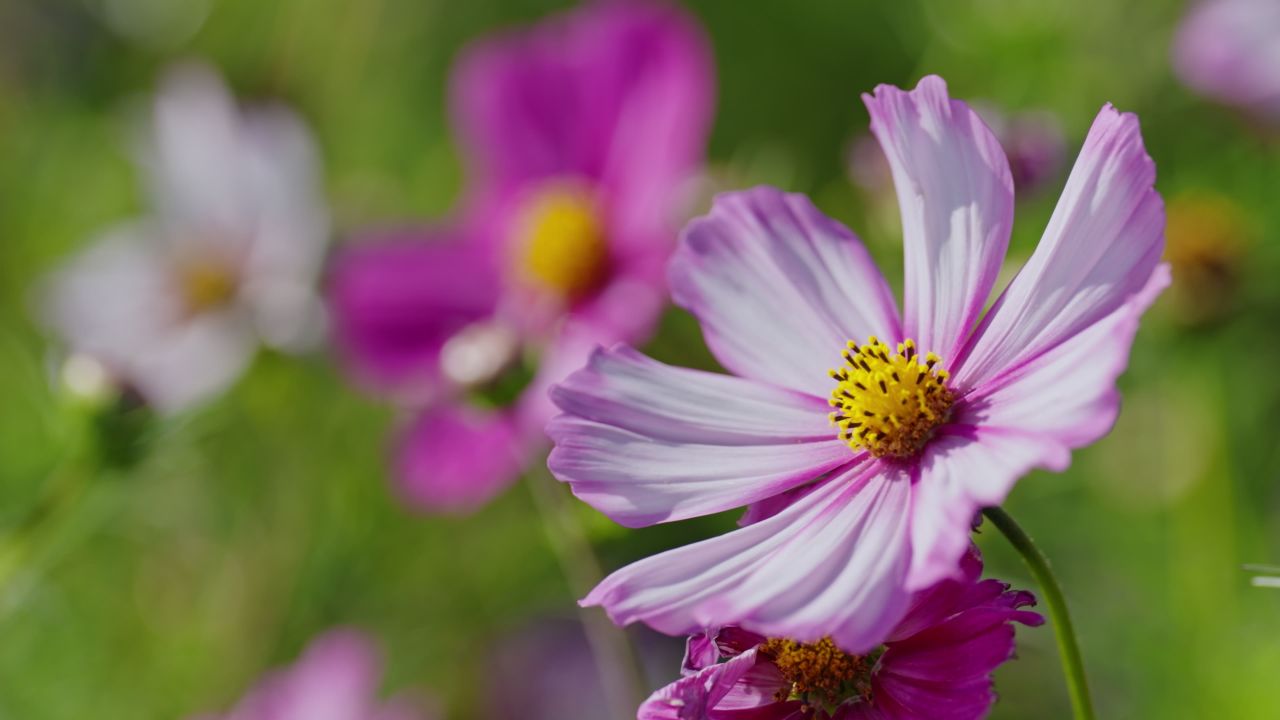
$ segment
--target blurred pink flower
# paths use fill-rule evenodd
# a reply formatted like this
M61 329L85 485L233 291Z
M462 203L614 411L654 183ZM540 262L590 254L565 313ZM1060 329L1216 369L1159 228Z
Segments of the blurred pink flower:
M1181 80L1194 90L1217 101L1242 109L1259 118L1273 122L1280 121L1280 4L1272 0L1205 0L1196 4L1182 21L1173 46L1173 65Z
M768 638L732 627L690 637L682 678L653 694L639 709L638 720L878 720L886 718L946 718L950 720L977 720L985 716L995 700L991 673L1014 654L1014 622L1036 627L1044 622L1039 614L1019 608L1036 604L1033 596L995 580L979 581L983 565L976 552L969 552L962 562L962 577L918 593L910 600L909 609L882 645L859 657L843 653L828 640L807 644Z
M413 704L403 698L380 703L377 698L380 681L380 661L372 642L363 634L350 630L334 630L316 638L293 666L270 673L230 711L221 715L201 715L190 720L426 720L430 715L416 710Z
M1168 281L1168 268L1159 264L1165 215L1135 117L1105 106L1098 115L1037 250L989 311L982 315L1006 252L1012 218L1013 190L1008 163L993 135L966 104L949 98L944 81L931 75L910 92L883 85L864 99L893 172L901 207L905 257L904 313L901 318L887 283L854 233L820 213L807 198L765 187L719 196L710 214L689 224L669 268L674 300L698 317L711 352L734 376L666 366L624 346L595 352L587 365L552 391L563 413L547 428L555 443L548 465L582 499L625 526L643 526L749 506L742 529L640 561L607 577L582 603L603 606L617 623L641 621L672 635L718 625L738 625L758 633L809 641L828 635L850 653L877 646L904 613L908 594L956 574L976 511L1002 502L1018 478L1034 467L1063 470L1072 450L1105 435L1119 411L1115 380L1124 370L1140 315Z
M666 299L662 270L673 244L681 188L699 168L709 127L712 93L710 52L702 35L689 16L665 5L637 2L593 2L527 31L483 40L467 50L454 69L452 106L469 176L459 217L449 228L385 234L341 252L332 271L331 296L337 339L354 373L365 383L422 409L397 440L396 474L403 496L426 510L471 510L504 489L546 445L542 427L554 413L546 389L583 361L594 344L646 339Z
M138 153L152 204L148 216L111 228L51 277L40 292L40 314L73 351L94 357L120 381L131 386L162 413L183 410L226 390L247 367L261 341L283 350L301 349L316 340L322 308L312 286L322 261L329 223L319 184L319 159L306 128L294 114L276 106L241 112L211 68L191 65L177 68L164 79Z

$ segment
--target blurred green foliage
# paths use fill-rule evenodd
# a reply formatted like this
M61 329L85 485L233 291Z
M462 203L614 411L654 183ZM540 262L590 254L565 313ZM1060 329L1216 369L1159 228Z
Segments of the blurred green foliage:
M144 202L126 152L122 119L149 92L159 71L173 59L196 56L215 61L242 97L281 97L306 115L320 138L339 235L368 224L433 218L449 211L461 178L444 107L450 58L466 41L497 28L535 20L561 4L542 0L280 0L217 0L194 35L137 40L114 30L103 19L124 0L5 0L0 18L0 531L0 719L172 718L229 704L266 668L289 661L316 631L341 623L372 630L388 651L388 687L423 686L445 698L452 718L478 718L489 644L517 627L572 606L526 489L519 485L472 518L418 518L400 509L387 488L382 450L394 413L348 388L330 358L289 359L267 354L228 396L180 422L143 428L144 452L101 463L102 422L94 409L67 400L53 381L51 346L29 319L31 283L105 225L137 212ZM1116 3L1103 0L981 0L972 3L698 0L689 3L712 37L719 67L719 108L710 157L734 185L766 181L812 194L822 208L863 232L889 278L900 277L899 238L846 179L843 149L868 121L857 96L880 82L907 84L929 71L948 78L953 96L1058 113L1074 150L1103 101L1139 114L1165 197L1211 191L1235 201L1255 231L1231 310L1210 323L1187 324L1163 301L1146 320L1125 379L1126 408L1113 435L1077 455L1068 474L1035 474L1017 487L1007 506L1052 558L1072 603L1103 718L1280 718L1280 591L1250 588L1243 562L1280 562L1280 377L1274 370L1280 351L1280 203L1280 147L1234 114L1191 97L1172 77L1166 55L1181 2ZM1022 630L1017 661L1000 670L996 719L1066 717L1066 697L1049 631ZM721 530L731 516L630 532L580 509L609 567ZM662 360L711 366L692 319L672 310L651 350ZM1012 257L1029 254L1056 200L1052 192L1019 207ZM1027 586L1027 574L997 535L981 535L990 573Z

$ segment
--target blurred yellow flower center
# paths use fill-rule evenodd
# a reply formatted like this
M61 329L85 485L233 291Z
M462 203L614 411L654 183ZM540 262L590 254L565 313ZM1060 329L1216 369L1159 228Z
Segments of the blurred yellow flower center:
M217 263L193 263L182 268L180 276L181 289L188 311L194 314L212 310L229 302L235 294L237 282L234 274L224 265Z
M875 656L854 656L843 651L827 636L813 643L801 643L786 639L769 639L760 646L759 653L776 665L787 684L775 697L776 701L798 700L815 709L832 710L843 702L858 697L870 699L870 677L875 664Z
M596 201L588 189L569 183L555 183L541 190L525 208L520 224L523 251L519 268L527 279L566 298L576 298L595 288L603 278L608 258L605 231Z
M925 355L922 362L913 340L909 339L898 345L895 352L872 335L864 346L851 341L843 354L845 365L829 374L838 382L829 402L835 409L830 418L840 437L854 450L866 449L877 457L907 458L916 455L933 435L935 429L949 418L954 396L946 385L950 373L939 367L941 359L931 352Z

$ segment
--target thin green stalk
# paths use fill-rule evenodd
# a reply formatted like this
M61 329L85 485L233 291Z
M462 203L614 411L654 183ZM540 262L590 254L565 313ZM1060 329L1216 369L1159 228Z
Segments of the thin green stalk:
M566 489L543 468L532 470L527 482L540 515L550 543L572 592L578 597L583 597L604 577L590 542L565 495ZM597 608L579 608L579 614L603 687L614 717L632 717L646 696L644 674L637 654L624 630L616 626Z
M1095 716L1082 658L1070 617L1065 597L1047 559L1027 534L1006 511L999 507L990 507L983 510L984 516L996 526L1022 557L1041 589L1041 595L1048 608L1076 720L1094 720Z

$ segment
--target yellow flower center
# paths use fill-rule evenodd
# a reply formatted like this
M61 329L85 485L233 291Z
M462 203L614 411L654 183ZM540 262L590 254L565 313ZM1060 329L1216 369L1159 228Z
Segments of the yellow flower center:
M575 183L555 182L539 190L525 207L519 221L518 228L522 242L520 261L521 274L528 280L567 299L577 298L595 288L603 278L608 260L608 250L603 222L595 199L588 189Z
M215 309L228 303L234 297L237 287L237 280L234 273L225 264L207 262L186 264L180 271L180 285L187 310L194 315Z
M831 395L830 404L836 410L829 415L840 436L853 450L866 449L877 457L907 458L916 455L933 435L936 428L948 419L955 397L946 385L950 373L939 367L941 359L931 352L925 355L922 362L912 339L899 344L895 352L872 335L862 347L851 340L844 354L845 366L829 372L837 384Z
M759 653L775 664L788 685L781 689L775 697L775 701L797 700L812 708L830 712L846 701L856 698L869 700L871 693L870 679L879 653L862 656L851 655L843 651L827 636L813 643L802 643L786 639L769 639L760 646Z

